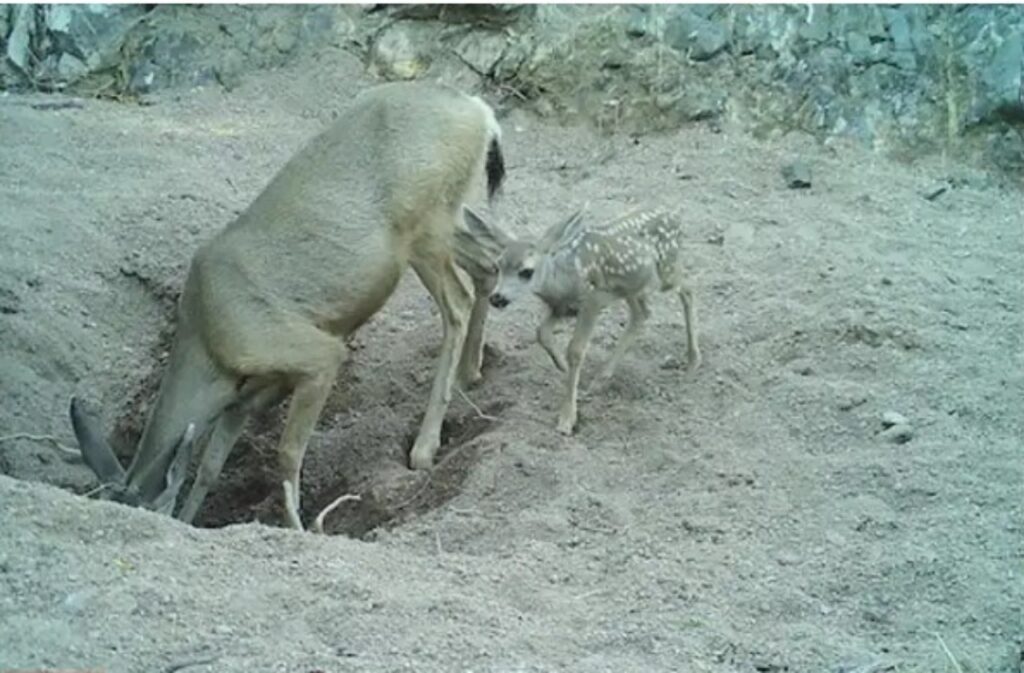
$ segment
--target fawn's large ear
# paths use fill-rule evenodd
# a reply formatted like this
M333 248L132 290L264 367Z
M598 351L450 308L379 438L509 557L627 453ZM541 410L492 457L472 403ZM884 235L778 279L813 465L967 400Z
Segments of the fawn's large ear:
M502 255L513 240L481 217L468 207L463 205L463 222L456 227L454 239L454 252L456 264L468 273L475 282L493 283L498 274L497 264Z
M485 219L469 206L463 205L463 221L469 233L492 246L504 248L516 240L495 224Z
M555 224L547 230L538 245L542 251L546 251L558 246L558 244L576 234L583 225L586 213L591 202L587 201L575 212L566 219Z

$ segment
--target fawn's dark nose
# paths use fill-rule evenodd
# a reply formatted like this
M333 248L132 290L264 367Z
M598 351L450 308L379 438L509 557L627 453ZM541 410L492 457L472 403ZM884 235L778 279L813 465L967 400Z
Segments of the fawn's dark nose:
M489 302L494 308L501 309L507 306L510 302L510 300L500 294L491 294L489 297Z

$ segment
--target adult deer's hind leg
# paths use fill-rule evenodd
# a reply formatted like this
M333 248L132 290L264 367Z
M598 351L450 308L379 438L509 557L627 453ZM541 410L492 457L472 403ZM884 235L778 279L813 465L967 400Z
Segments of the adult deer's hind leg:
M426 412L421 427L410 454L410 468L415 469L426 469L432 466L435 455L440 446L441 424L450 403L452 385L456 374L456 368L466 339L467 323L473 299L467 286L458 275L452 256L446 249L431 256L422 256L411 260L410 264L439 307L443 325L442 346Z
M279 466L285 513L289 526L299 530L303 528L299 514L300 494L300 473L306 448L347 352L344 342L308 323L286 316L273 324L266 323L257 343L241 344L237 348L244 354L237 358L241 364L236 369L282 380L293 390L288 412L278 448Z

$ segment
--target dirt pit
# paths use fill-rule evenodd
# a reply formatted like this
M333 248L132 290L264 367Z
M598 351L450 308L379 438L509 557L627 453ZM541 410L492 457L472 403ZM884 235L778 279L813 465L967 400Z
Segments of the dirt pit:
M344 437L357 437L355 452L332 450L331 455L343 459L320 463L314 469L304 469L302 519L311 523L323 509L341 495L358 496L324 517L324 532L360 538L382 526L391 527L441 505L456 495L476 462L481 445L495 441L488 434L500 428L500 412L509 405L501 401L448 415L442 425L442 443L434 469L427 473L408 470L406 457L415 439L422 415L385 422L378 416L357 411L348 414L341 385L325 406L324 418L333 418L333 437L325 438L322 432L314 445ZM194 526L217 527L248 521L284 525L275 453L283 426L287 403L283 403L254 416L227 463L218 488L208 498ZM148 415L148 403L154 399L163 369L156 366L140 383L115 425L111 438L124 465L130 461ZM492 348L485 347L483 372L490 372L498 356ZM155 359L163 361L170 343L166 331ZM421 378L432 375L432 358L426 358ZM340 376L341 381L359 381L351 369ZM392 450L382 454L378 448L390 446ZM189 479L194 478L194 464Z
M11 478L0 478L0 668L91 667L142 673L189 664L194 671L949 671L1020 672L1024 627L1024 467L1020 447L1024 382L1021 192L949 161L902 165L840 141L823 146L798 135L758 143L728 127L637 137L558 127L515 111L503 115L510 177L494 216L514 234L535 235L588 200L595 219L615 216L638 202L685 203L689 228L686 258L696 291L703 366L693 373L679 367L686 343L681 308L669 295L652 300L654 315L609 387L582 395L577 435L565 439L554 430L561 380L532 338L540 308L529 303L491 312L486 379L450 406L439 466L428 474L407 471L404 457L425 407L442 328L431 299L410 273L384 310L360 332L303 463L302 501L306 518L344 492L361 495L327 519L328 537L278 530L273 457L281 409L253 420L202 510L199 530L155 515L74 496L96 486L85 466L52 444L72 445L66 402L73 392L97 402L127 458L161 369L170 308L193 250L249 203L288 157L368 82L359 63L343 53L327 53L291 69L255 75L236 91L201 90L166 93L144 108L100 102L37 110L38 96L0 96L0 344L0 470ZM603 317L584 368L584 385L608 357L626 315L619 307ZM780 168L796 158L810 164L812 187L787 189ZM910 428L896 439L885 428L894 411Z

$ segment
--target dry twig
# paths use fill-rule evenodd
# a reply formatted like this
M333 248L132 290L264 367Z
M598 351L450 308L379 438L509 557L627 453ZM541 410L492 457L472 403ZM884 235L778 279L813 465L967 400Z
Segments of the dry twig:
M964 673L962 666L952 653L939 633L932 633L937 639L945 654L953 666L956 673Z
M56 436L50 435L38 435L27 433L15 433L10 435L0 436L0 443L19 440L48 443L58 450L71 456L80 457L81 454L79 450L63 444Z
M337 498L324 508L316 517L313 524L313 531L320 534L324 533L323 525L325 517L342 503L352 501L361 501L361 496L357 494L343 494Z

